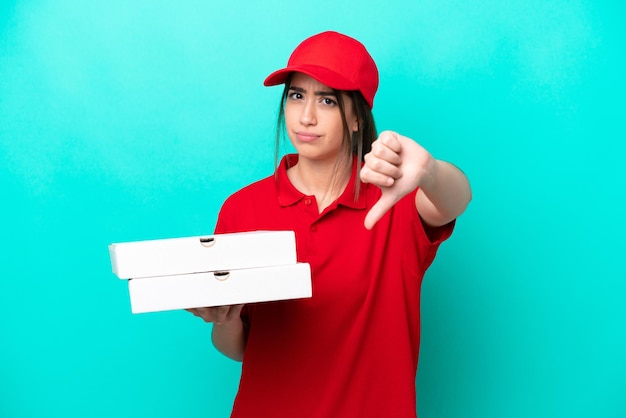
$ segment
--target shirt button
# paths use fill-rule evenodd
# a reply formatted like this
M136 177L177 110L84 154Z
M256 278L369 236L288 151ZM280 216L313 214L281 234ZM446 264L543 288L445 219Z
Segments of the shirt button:
M305 198L304 203L306 204L304 205L310 206L312 202L311 198Z

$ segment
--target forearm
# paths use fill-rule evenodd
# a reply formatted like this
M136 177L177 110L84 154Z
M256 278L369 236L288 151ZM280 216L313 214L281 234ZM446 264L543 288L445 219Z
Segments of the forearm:
M212 333L212 341L214 345L221 353L230 358L237 361L242 361L246 343L246 336L243 322L239 318L219 324L214 322Z
M433 160L432 168L428 180L421 185L416 196L416 206L420 215L425 222L432 226L439 226L444 225L456 218L464 212L472 197L471 190L468 179L462 171L455 166L447 162L439 160Z

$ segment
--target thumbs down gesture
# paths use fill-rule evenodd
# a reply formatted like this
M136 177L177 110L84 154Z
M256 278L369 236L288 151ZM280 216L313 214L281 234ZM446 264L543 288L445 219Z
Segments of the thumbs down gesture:
M371 229L383 216L387 211L406 195L419 188L415 198L415 204L422 220L430 226L442 226L453 220L464 212L472 197L471 187L465 174L457 167L450 163L436 159L425 149L413 140L391 131L383 131L372 145L372 149L364 158L365 162L359 175L363 182L374 184L382 190L382 195L367 214L364 223L366 229Z
M379 136L377 140L373 142L371 151L364 156L364 164L359 175L363 182L373 184L381 188L382 194L379 200L369 211L364 222L366 228L371 229L393 205L405 196L419 187L423 187L433 182L436 161L428 151L411 139L391 131L384 131Z

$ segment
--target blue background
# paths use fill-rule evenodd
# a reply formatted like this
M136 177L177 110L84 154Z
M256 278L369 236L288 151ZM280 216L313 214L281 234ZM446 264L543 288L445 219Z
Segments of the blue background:
M274 124L281 88L263 88L263 77L285 64L291 50L304 38L328 28L360 38L379 64L381 83L374 110L379 129L393 129L418 141L438 157L455 162L470 176L475 198L425 279L423 297L423 340L418 377L418 408L421 417L626 417L626 325L624 240L626 108L624 6L618 1L393 1L378 5L320 1L306 6L280 2L110 1L33 0L0 2L0 266L0 417L227 417L237 386L240 365L219 355L210 344L210 326L182 311L131 316L126 285L111 273L107 245L113 242L211 234L221 202L233 191L274 171Z

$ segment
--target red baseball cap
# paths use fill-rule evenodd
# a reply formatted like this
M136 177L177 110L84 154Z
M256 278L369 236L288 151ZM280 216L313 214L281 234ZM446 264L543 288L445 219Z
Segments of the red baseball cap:
M327 31L315 35L308 38L298 45L289 58L287 67L274 72L267 77L264 82L264 86L271 86L285 83L290 73L295 72L300 72L310 76L331 88L348 91L353 90L359 90L371 108L373 107L373 100L378 87L379 79L377 67L374 61L362 43L348 36L332 31Z

